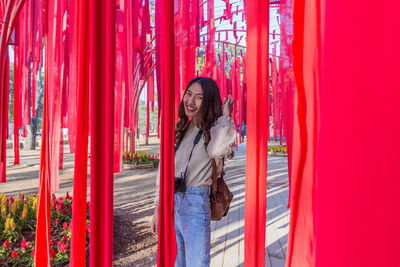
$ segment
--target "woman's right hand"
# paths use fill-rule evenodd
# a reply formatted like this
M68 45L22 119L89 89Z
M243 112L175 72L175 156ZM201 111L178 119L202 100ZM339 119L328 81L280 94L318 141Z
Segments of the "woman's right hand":
M155 207L153 216L151 226L151 230L153 234L157 235L158 233L159 215L159 207L157 204L156 207Z

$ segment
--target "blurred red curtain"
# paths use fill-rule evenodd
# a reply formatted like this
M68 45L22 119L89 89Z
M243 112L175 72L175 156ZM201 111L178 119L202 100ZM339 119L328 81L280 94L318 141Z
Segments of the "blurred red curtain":
M344 266L360 267L385 266L393 267L399 265L400 257L397 251L400 240L398 225L400 218L400 207L398 203L400 184L398 168L400 143L400 120L398 104L400 93L396 74L400 57L398 46L400 39L400 21L396 18L400 3L392 0L380 5L371 5L345 1L316 1L300 0L294 3L294 65L297 87L294 96L293 136L291 174L291 209L289 241L286 266L319 266L323 267ZM382 153L377 144L381 139L390 140L390 148ZM337 128L342 129L340 141L337 137ZM381 36L380 42L372 41L375 36Z
M247 76L247 140L246 163L245 208L244 242L245 260L244 265L249 267L260 266L265 266L265 245L266 213L266 190L267 158L267 124L265 123L267 119L268 95L268 44L269 22L269 1L259 0L249 0L247 3L247 52L246 56L247 68L246 72Z

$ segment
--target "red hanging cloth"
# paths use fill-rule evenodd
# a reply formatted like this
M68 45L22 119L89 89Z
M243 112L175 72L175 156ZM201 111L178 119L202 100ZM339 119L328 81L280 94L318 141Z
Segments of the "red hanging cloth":
M103 266L111 266L113 261L113 192L114 118L114 95L115 73L115 17L116 3L112 0L89 0L89 12L90 52L89 56L90 70L90 116L91 123L90 134L91 138L90 191L91 198L90 205L90 220L91 224L90 233L90 266L94 267Z
M76 137L77 133L76 129L77 125L77 109L74 107L77 107L77 79L76 81L77 66L78 62L76 57L77 53L77 31L78 27L76 26L77 20L76 21L77 11L77 4L76 0L69 2L68 19L69 30L68 39L68 59L69 63L68 80L68 105L69 107L67 116L68 118L67 122L68 126L68 137L69 143L70 153L75 153L76 149Z
M76 113L78 118L76 128L77 130L76 142L73 194L74 199L73 203L72 214L71 248L70 263L73 267L79 266L86 267L86 217L87 207L86 203L87 199L87 173L88 151L89 119L89 40L87 37L89 34L89 5L87 1L71 1L74 2L70 9L75 14L73 24L76 28L71 30L77 34L74 40L76 54L72 54L72 61L78 63L75 68L76 84L72 85L77 89L77 100Z
M217 79L217 68L216 59L215 30L216 32L214 13L214 0L208 0L207 5L207 11L208 21L207 28L208 26L207 33L207 39L206 50L205 61L206 59L205 66L205 75L215 80Z
M50 226L51 222L51 210L50 187L51 180L49 164L50 160L49 141L49 95L48 97L49 90L48 86L49 74L49 61L51 61L50 54L46 52L45 61L45 75L44 86L43 109L42 132L41 153L40 160L39 183L39 192L36 231L34 255L34 262L35 266L51 266L50 249L50 236L51 230ZM45 28L44 32L45 42L45 48L48 48L49 37L48 34L48 25L49 1L45 1Z
M295 0L295 28L304 21L303 31L304 37L303 54L309 57L303 69L304 82L307 87L307 77L319 85L311 96L315 101L318 109L307 104L306 108L313 114L318 127L311 130L318 134L315 173L316 181L314 199L315 266L331 267L336 266L361 266L366 267L381 266L394 267L400 264L398 249L400 242L399 222L400 218L399 196L400 192L399 167L400 133L398 67L400 60L398 45L400 41L400 22L398 18L399 1L391 0L378 4L339 0L337 1L324 1L319 5L314 6L314 1L305 1L304 16L299 16L298 4ZM389 147L382 154L379 143L384 144L386 140ZM308 42L312 42L315 50L310 51ZM311 60L315 54L320 55L320 60ZM340 246L340 254L332 251ZM374 36L379 36L379 42L374 42ZM340 139L338 140L338 129L340 129ZM294 55L299 56L300 48Z
M18 46L14 46L14 104L13 108L14 114L14 165L20 164L19 141L19 134L20 114L20 97L19 89L20 73L19 60L20 62L19 55L19 50ZM18 25L15 29L15 35L18 36Z
M115 100L114 107L115 105L114 118L115 128L114 145L114 173L118 173L122 171L122 161L123 139L123 128L124 120L123 122L124 111L126 76L126 35L124 31L126 23L130 23L124 21L126 11L122 1L120 2L119 9L116 10L116 46L115 81Z
M50 57L49 68L49 101L50 99L49 112L50 147L50 169L52 182L51 183L51 189L53 192L59 190L59 173L61 124L62 79L64 75L63 70L65 46L65 39L63 39L62 33L66 30L66 26L63 22L64 15L66 16L68 0L62 0L62 2L56 3L52 1L49 1L48 6L49 15L48 20L48 46L46 50Z
M160 152L161 150L160 183L159 229L158 232L158 254L157 265L160 267L173 267L176 255L176 245L173 216L174 212L173 203L173 197L174 187L172 178L174 174L174 127L173 123L175 100L173 86L174 88L174 8L173 1L156 0L156 13L159 17L157 27L159 27L160 39L163 43L158 43L160 51L160 59L161 81L160 85L162 92L161 143Z
M245 266L265 266L266 193L267 153L267 146L268 140L265 115L267 114L268 86L268 52L269 6L268 1L258 0L248 0L246 10L247 26L247 46L246 61L252 64L247 64L247 68L246 72L247 76L248 95L247 112L247 124L246 179L244 241L245 260L244 262Z
M5 61L5 68L2 74L0 74L0 75L4 75L3 86L3 97L2 110L3 108L1 119L2 126L1 143L2 141L1 152L0 175L0 182L6 182L6 166L7 162L6 157L6 141L8 137L8 119L9 97L9 85L10 75L9 71L10 71L8 51L7 51L5 55L6 56Z
M272 53L273 55L271 63L271 74L272 94L272 100L273 98L272 105L273 127L273 137L275 142L276 142L278 133L278 118L279 114L278 103L277 72L276 57L276 43L274 43L272 48L273 52Z
M288 167L291 175L290 180L290 228L288 237L287 266L298 266L305 265L315 266L315 252L316 247L314 223L315 200L314 196L316 179L315 172L315 165L318 137L317 133L318 125L318 95L319 85L320 39L320 31L319 8L316 2L308 1L296 1L294 9L294 37L293 44L294 66L297 88L293 96L294 101L292 125L287 126L292 129L291 158L291 163Z
M293 41L293 20L292 13L293 15L292 0L282 0L280 7L280 50L279 66L280 70L280 84L283 95L282 115L285 138L287 149L288 160L289 188L289 196L291 191L292 151L293 136L294 100L294 93L296 88L294 80L293 59L292 43ZM288 208L290 205L290 199L289 197Z

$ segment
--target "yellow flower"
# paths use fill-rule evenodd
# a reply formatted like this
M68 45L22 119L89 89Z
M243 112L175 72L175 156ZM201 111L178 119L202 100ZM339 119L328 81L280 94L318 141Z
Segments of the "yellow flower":
M16 224L15 226L14 218L11 218L10 223L10 228L13 228L11 229L15 228Z
M38 200L36 197L33 202L33 211L36 212L38 205Z
M28 213L28 207L26 203L25 202L22 213L21 218L24 219L27 217Z
M4 194L2 192L0 195L0 200L3 202L1 203L5 202L6 198Z
M2 204L1 207L1 217L5 217L6 215L6 208L5 204Z
M11 206L10 211L14 216L19 203L16 199L12 205Z
M11 218L7 218L5 224L5 230L11 229L10 228L10 224Z

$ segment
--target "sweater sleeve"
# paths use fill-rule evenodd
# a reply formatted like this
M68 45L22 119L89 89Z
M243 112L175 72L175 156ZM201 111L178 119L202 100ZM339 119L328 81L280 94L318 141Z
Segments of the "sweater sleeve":
M236 131L234 123L231 117L227 116L221 116L217 121L215 125L210 129L210 133L211 139L207 147L207 152L211 158L221 158L226 156L230 154L232 150L232 145L235 139Z

